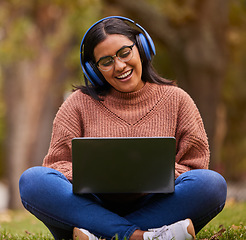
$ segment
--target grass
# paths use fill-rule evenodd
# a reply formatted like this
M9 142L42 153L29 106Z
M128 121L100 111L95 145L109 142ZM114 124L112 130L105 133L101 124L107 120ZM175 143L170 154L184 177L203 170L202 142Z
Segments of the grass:
M38 239L53 240L53 237L43 223L38 220L32 215L26 211L25 210L21 210L15 211L8 210L8 211L1 213L0 214L0 240L11 240L9 239L18 240L31 240Z
M197 234L197 240L211 240L246 239L246 202L242 203L237 203L232 201L228 201L223 211L206 226ZM0 213L0 240L37 240L35 239L53 240L52 236L44 225L33 216L23 209L19 211L9 211Z

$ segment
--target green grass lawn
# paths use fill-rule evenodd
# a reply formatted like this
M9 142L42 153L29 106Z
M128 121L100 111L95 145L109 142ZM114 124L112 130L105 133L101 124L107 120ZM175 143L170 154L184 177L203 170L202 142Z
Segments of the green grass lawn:
M214 240L219 239L223 240L234 239L246 239L246 203L236 203L231 201L227 202L226 206L223 211L206 226L197 234L197 239L204 240ZM52 236L44 225L33 216L23 209L19 211L9 211L0 213L0 240L7 240L11 239L18 240L25 240L44 239L49 240L53 239Z

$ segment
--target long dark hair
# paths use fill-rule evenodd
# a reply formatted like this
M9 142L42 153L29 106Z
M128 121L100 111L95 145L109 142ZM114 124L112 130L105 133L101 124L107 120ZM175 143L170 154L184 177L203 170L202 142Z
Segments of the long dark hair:
M84 75L85 82L85 86L76 86L74 90L79 89L83 92L91 96L97 100L103 100L101 97L107 95L111 87L111 86L104 78L99 69L95 66L94 49L98 44L106 39L108 35L115 34L119 34L125 36L135 43L139 51L142 62L142 80L145 82L149 82L159 84L176 85L174 81L168 80L161 77L155 70L151 62L144 57L144 53L142 49L139 45L136 39L140 32L139 29L131 26L123 20L118 18L112 18L101 21L90 29L86 35L84 40L83 53L84 61L93 63L94 66L93 69L103 82L103 86L95 85L90 84L88 79Z

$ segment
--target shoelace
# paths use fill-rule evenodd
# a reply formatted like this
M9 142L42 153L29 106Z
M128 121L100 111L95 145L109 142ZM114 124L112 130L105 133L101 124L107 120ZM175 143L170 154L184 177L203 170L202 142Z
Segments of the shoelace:
M155 229L148 229L148 231L153 232L152 240L153 239L160 240L172 240L175 238L172 235L172 234L170 230L167 226L163 226L163 227Z

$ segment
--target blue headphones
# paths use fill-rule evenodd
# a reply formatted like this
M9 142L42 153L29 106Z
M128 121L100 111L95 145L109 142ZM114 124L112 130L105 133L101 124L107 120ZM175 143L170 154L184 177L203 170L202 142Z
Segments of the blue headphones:
M103 86L104 84L102 75L95 64L91 62L85 61L84 60L83 47L85 39L87 34L94 26L103 21L107 19L114 18L122 19L123 21L127 21L133 24L138 27L141 32L140 34L136 36L136 40L138 48L139 48L140 56L146 60L151 61L152 57L152 56L156 54L155 47L153 41L150 36L145 29L138 24L136 23L132 20L131 19L119 16L111 16L102 19L98 21L89 28L83 37L81 42L80 51L80 60L82 69L84 74L91 84L95 86Z

